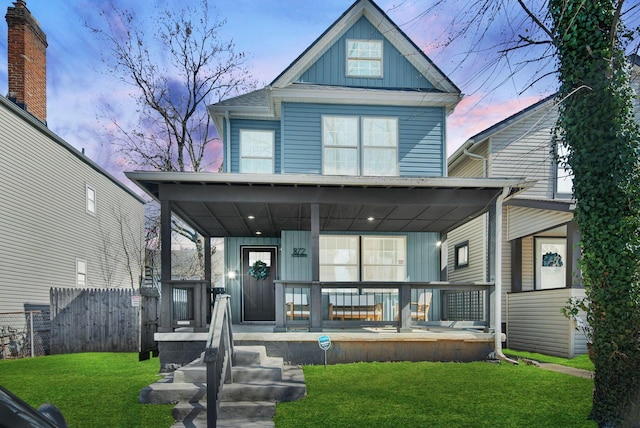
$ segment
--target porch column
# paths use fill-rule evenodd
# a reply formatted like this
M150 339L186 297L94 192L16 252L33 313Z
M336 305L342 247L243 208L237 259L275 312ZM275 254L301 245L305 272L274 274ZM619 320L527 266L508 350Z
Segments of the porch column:
M583 287L581 273L578 262L581 256L580 245L581 235L576 222L572 221L567 224L567 233L566 238L567 242L566 271L566 287L572 288Z
M161 201L161 219L160 228L161 250L161 302L158 332L168 332L172 331L171 324L171 311L172 295L170 282L172 277L171 254L171 203L168 201Z
M319 213L319 204L315 203L310 205L311 241L311 247L312 281L310 293L310 332L318 332L322 331L322 293L319 281L319 232L320 228Z
M211 319L213 299L212 301L213 290L211 266L211 259L212 255L211 250L211 238L208 236L203 236L204 244L204 274L205 286L203 292L203 299L200 304L204 315L202 329L203 327L207 332L206 324Z
M400 285L399 294L400 314L398 330L399 333L407 333L412 331L411 324L411 283L404 283Z

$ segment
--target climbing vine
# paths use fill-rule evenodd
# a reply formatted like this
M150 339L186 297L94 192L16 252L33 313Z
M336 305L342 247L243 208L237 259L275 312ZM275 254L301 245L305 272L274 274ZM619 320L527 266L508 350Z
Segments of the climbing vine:
M588 321L592 328L595 371L593 404L591 416L601 427L638 426L640 419L640 252L639 162L639 132L633 114L633 93L629 85L630 69L624 54L624 44L629 36L620 21L619 11L622 1L600 0L550 0L549 5L554 24L554 43L558 51L560 79L560 115L554 135L556 144L565 143L569 152L567 161L574 174L575 219L581 232L581 262L582 278L590 304L587 313Z

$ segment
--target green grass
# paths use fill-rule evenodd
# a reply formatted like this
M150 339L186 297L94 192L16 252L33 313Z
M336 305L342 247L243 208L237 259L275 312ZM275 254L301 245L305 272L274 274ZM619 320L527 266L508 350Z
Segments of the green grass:
M520 359L524 358L546 363L553 363L576 368L593 371L594 370L594 366L587 354L580 355L570 359L522 351L518 351L509 349L504 349L504 355L511 356Z
M79 354L58 355L25 359L0 361L0 384L15 394L35 408L46 402L54 403L61 411L70 427L106 427L168 427L174 422L171 413L172 405L147 405L138 403L139 392L142 388L158 379L158 359L137 362L137 353L84 353Z
M470 427L596 427L595 423L586 419L590 411L593 386L592 380L551 372L529 365L492 364L484 362L458 363L363 363L327 366L304 366L308 395L298 402L278 403L275 419L276 428L297 427L428 427L433 428Z

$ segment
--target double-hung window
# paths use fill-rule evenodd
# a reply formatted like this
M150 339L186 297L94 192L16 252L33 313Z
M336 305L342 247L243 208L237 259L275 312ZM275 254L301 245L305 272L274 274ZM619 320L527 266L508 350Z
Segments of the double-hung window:
M86 212L90 214L95 215L96 213L96 200L97 198L95 189L89 186L86 186Z
M383 74L382 72L383 44L381 40L350 40L347 40L347 77L372 78L381 78Z
M330 175L398 176L398 122L396 118L366 116L362 117L346 116L324 116L322 119L323 135L323 175Z
M563 143L557 143L557 152L556 185L556 195L572 196L573 190L573 171L567 163L568 153L568 147Z
M76 283L77 287L87 287L87 264L86 260L80 259L76 259Z
M274 154L275 136L273 131L247 130L240 130L240 173L274 174Z

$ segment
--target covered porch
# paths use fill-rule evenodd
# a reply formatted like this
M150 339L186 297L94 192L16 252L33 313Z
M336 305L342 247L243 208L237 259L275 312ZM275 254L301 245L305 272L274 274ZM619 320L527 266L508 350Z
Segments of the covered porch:
M269 288L274 310L272 319L259 322L261 328L292 341L295 334L311 334L314 343L319 332L338 331L366 335L353 349L366 349L365 342L383 341L388 333L396 336L390 342L413 340L407 335L418 334L421 341L444 341L444 332L457 336L457 341L489 344L502 337L500 304L501 300L500 254L502 202L529 184L517 179L417 178L395 177L351 177L292 175L260 175L160 172L129 172L127 176L161 203L161 242L171 242L171 215L175 214L205 238L205 254L211 254L210 238L223 237L252 245L262 242L277 249L272 265L279 269ZM407 275L402 280L320 281L320 236L327 233L342 234L417 235L429 238L407 242L407 257L417 274ZM220 285L211 283L210 259L205 257L205 278L200 281L177 281L172 279L170 246L162 245L162 302L157 339L160 343L181 342L184 350L207 328L214 290ZM446 245L447 232L488 211L490 215L490 276L465 283L448 283L444 275L446 262L440 259L440 244ZM242 280L224 290L231 298L234 325L251 325L241 314L243 310ZM239 265L225 259L225 272L239 272ZM290 265L305 260L307 268L295 270ZM303 243L296 246L294 238Z

